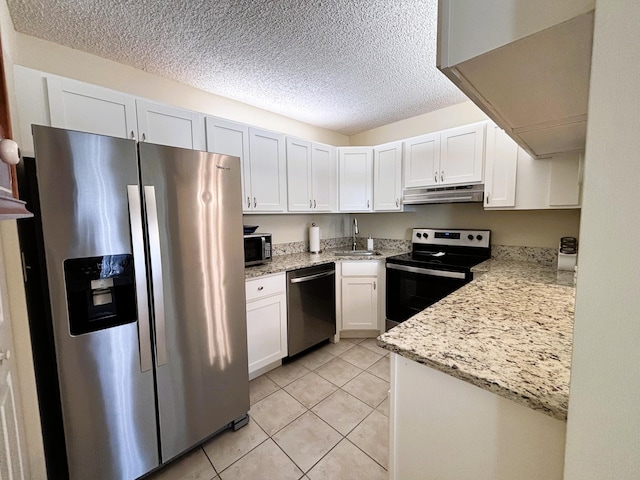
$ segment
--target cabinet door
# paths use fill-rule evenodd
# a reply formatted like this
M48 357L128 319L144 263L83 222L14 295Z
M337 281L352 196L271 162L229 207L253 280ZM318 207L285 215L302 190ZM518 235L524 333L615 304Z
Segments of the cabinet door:
M230 155L239 157L242 164L242 181L243 211L248 212L252 211L251 190L251 180L249 156L249 137L248 126L215 117L205 116L207 151L226 155Z
M144 100L136 99L136 108L139 140L146 142L183 148L199 150L205 150L203 116L199 113Z
M575 153L555 155L551 162L549 194L549 205L552 207L574 207L580 205L580 197L582 155Z
M255 371L281 359L287 355L286 308L286 295L282 294L247 303L247 337L249 372L250 374Z
M435 186L438 182L440 154L440 133L425 135L404 141L404 188Z
M252 183L251 199L253 203L253 211L259 211L282 212L286 210L286 164L284 135L249 127L249 143L250 153L249 158Z
M301 211L306 212L313 210L313 202L311 188L311 179L312 153L311 142L287 137L286 142L287 170L287 187L288 211Z
M349 212L372 211L372 189L373 163L372 159L373 153L373 148L357 147L344 147L338 149L339 155L339 193L340 211Z
M377 283L378 281L376 277L343 277L341 281L342 317L342 330L378 330L378 296Z
M485 123L483 122L441 132L441 143L440 172L438 176L439 184L444 185L482 183L484 152Z
M494 125L489 125L487 129L487 137L485 165L485 208L500 207L515 207L517 162L518 158L518 146L502 129Z
M332 146L314 143L312 143L312 152L311 187L313 203L313 211L320 212L333 212L337 210L337 199L336 152L336 148Z
M402 145L399 141L393 143L379 146L374 148L374 211L401 211L401 191Z
M47 85L51 125L55 127L123 138L137 139L136 109L134 97L123 93L76 81L54 76L47 76Z

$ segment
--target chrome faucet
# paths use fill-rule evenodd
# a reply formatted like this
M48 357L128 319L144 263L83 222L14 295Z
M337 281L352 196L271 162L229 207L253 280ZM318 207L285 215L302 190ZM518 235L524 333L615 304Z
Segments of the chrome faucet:
M353 251L357 250L356 235L359 233L358 228L358 223L356 218L353 219L352 234L352 241L353 239L352 245L352 249Z

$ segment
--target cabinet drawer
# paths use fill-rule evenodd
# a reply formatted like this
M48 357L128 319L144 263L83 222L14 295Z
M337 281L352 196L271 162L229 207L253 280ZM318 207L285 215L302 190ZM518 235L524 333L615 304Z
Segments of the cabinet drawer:
M285 292L286 288L286 282L285 273L276 275L260 277L246 281L246 300L249 301L265 297L276 294Z
M357 261L355 262L342 262L342 276L378 276L379 261Z

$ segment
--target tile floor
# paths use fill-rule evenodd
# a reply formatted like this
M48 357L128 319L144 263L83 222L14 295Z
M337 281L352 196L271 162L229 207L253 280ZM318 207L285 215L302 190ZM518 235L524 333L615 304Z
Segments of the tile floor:
M250 383L251 417L249 424L236 432L226 431L150 476L144 480L230 480L289 479L372 480L388 478L388 396L390 371L388 351L377 347L375 339L344 339L337 343L324 345L296 359L255 379Z

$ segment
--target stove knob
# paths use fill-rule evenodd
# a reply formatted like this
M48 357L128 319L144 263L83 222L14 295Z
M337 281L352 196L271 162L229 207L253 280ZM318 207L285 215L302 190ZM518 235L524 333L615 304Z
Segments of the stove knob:
M419 238L423 237L422 236L422 235L419 231L417 234L416 232L416 236Z
M469 234L467 238L470 240L473 240L474 238L475 237L471 234Z
M483 239L483 236L481 235L477 235L476 238L479 242L480 241Z

